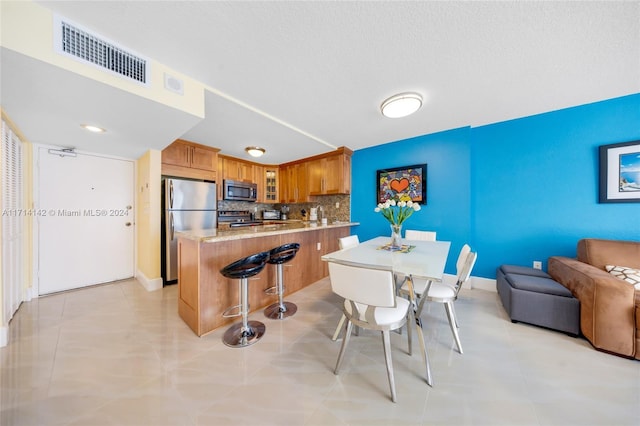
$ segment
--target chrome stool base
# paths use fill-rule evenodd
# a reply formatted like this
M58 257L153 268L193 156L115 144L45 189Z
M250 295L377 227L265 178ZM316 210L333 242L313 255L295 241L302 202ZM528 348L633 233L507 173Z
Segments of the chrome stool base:
M268 318L281 320L286 318L295 314L297 310L297 306L291 302L283 302L282 305L279 303L275 303L267 307L264 311L264 315Z
M264 324L258 321L249 321L248 316L250 308L248 297L248 278L254 276L263 270L269 256L269 252L261 252L236 261L221 269L221 274L227 278L238 279L238 295L239 297L238 304L227 309L223 314L224 317L241 316L242 320L240 323L232 325L223 335L223 342L226 346L233 347L245 347L256 343L265 333L266 328ZM232 311L239 311L236 313Z
M223 342L226 346L233 347L244 347L249 346L257 342L265 333L266 328L263 322L256 321L248 321L246 328L243 323L235 324L225 331L223 338Z

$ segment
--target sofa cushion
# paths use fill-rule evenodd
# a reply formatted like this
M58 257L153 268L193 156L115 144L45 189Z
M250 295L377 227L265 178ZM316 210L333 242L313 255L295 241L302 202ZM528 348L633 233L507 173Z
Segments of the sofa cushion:
M640 270L638 269L628 267L612 265L606 265L605 269L611 274L616 277L630 284L635 286L636 289L640 290Z
M592 265L599 269L604 271L606 265L623 265L633 268L640 269L640 243L632 241L609 240L588 238L579 241L577 247L577 259L582 262Z
M513 274L506 274L505 277L512 287L521 290L567 297L573 297L571 292L565 287L550 278L536 276Z

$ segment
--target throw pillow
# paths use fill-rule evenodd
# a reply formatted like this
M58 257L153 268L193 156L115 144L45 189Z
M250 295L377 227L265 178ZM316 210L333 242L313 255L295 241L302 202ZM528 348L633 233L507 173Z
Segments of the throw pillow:
M635 288L640 290L640 270L633 268L621 266L610 265L606 265L606 269L609 273L618 278L630 284L635 286Z

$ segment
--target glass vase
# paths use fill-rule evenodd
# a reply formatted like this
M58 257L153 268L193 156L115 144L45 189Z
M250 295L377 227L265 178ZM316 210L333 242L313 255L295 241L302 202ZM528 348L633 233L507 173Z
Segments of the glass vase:
M402 229L402 225L392 224L390 224L391 232L390 249L393 250L400 250L402 247L402 234L401 236Z

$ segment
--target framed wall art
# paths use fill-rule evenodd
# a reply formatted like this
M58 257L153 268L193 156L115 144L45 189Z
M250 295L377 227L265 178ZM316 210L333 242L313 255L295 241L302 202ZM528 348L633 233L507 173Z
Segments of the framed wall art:
M630 142L599 146L599 203L640 202L640 140Z
M419 204L427 204L427 164L418 164L409 166L377 170L376 185L377 200L376 204L383 203L388 200L403 201L412 201Z

